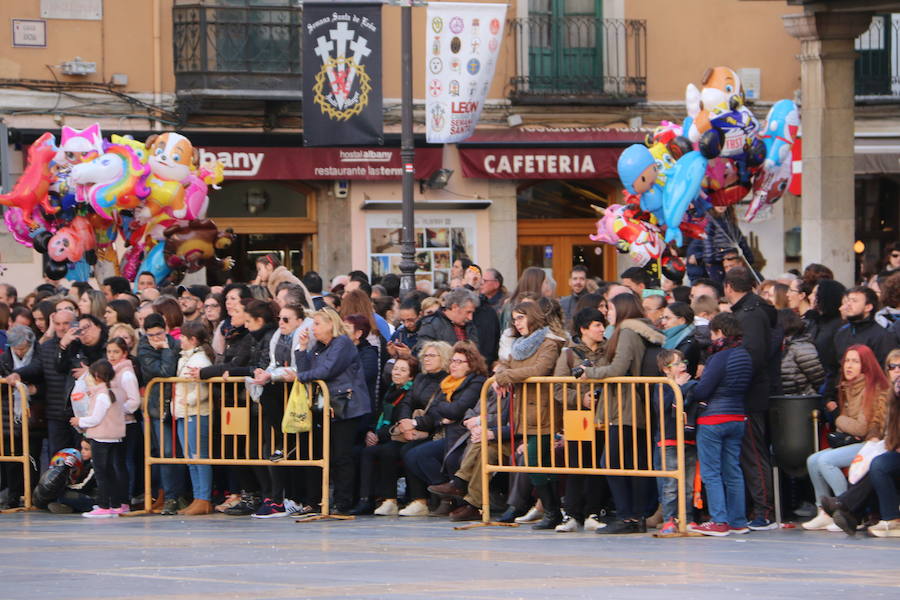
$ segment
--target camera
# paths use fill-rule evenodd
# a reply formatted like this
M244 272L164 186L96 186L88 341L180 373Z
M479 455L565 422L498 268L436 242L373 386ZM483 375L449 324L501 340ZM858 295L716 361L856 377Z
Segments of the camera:
M592 361L585 359L577 366L572 369L571 373L572 377L579 378L584 374L585 368L594 366Z

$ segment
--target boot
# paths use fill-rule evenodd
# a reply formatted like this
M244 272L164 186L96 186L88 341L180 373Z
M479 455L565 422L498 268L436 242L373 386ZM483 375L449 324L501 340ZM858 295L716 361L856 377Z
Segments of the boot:
M444 497L440 502L433 510L429 511L428 516L433 517L441 517L448 516L452 512L453 508L450 499Z
M163 489L159 489L156 497L153 502L151 506L151 513L157 513L161 512L164 506L165 502L165 495Z
M540 521L531 527L536 530L544 530L553 529L562 522L562 516L560 508L560 502L555 487L555 483L548 483L539 486L535 486L535 493L541 500L544 510L544 516Z
M364 498L360 498L358 503L353 509L349 511L349 514L354 515L366 515L373 514L375 507L374 503L368 498L362 497Z
M196 499L187 507L178 513L185 516L190 516L211 514L213 512L213 508L211 502L207 500L202 500Z

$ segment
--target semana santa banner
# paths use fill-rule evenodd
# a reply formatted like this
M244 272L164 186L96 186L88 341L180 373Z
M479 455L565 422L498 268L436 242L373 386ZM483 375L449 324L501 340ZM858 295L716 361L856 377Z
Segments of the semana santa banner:
M507 4L494 4L442 2L429 3L426 22L426 46L428 53L426 61L426 135L428 143L451 143L465 140L475 131L494 73L502 38Z
M302 106L304 143L308 146L370 145L383 144L381 10L382 2L315 2L307 0L304 4L303 17L303 101Z

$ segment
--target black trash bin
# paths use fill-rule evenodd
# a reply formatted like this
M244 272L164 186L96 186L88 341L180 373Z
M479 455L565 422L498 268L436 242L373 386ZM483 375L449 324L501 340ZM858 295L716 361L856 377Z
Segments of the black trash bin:
M783 472L792 477L800 478L806 476L806 458L816 451L816 428L814 422L813 411L820 410L822 395L786 395L770 397L769 418L771 437L775 463Z

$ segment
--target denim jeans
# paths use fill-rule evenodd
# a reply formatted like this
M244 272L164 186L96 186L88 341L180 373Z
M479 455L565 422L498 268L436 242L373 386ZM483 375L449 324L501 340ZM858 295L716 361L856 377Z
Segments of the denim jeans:
M669 477L658 477L659 493L664 522L668 521L677 517L678 512L677 479ZM684 448L685 468L685 501L688 520L691 513L691 506L697 458L697 448L695 444L685 444ZM660 455L661 450L665 450L666 464L666 470L673 470L677 468L677 446L666 446L662 448L654 448L654 469L662 469L662 461Z
M446 449L446 437L436 440L430 440L417 446L406 453L403 459L407 474L419 478L426 486L440 484L448 479L442 473L442 466Z
M869 477L873 487L878 496L881 518L886 521L900 518L900 497L897 490L897 482L900 477L900 452L889 451L874 458L870 464Z
M160 436L160 419L151 419L151 428L152 442L158 450L158 457L174 458L173 457L181 458L183 455L180 444L174 442L173 433L170 419L162 420L162 432ZM160 482L166 498L176 498L184 495L184 476L185 470L184 465L170 465L162 464L158 465Z
M187 458L209 458L209 416L193 415L182 419L178 419L176 426L178 430L178 440L181 444L181 448ZM191 484L194 489L194 500L212 500L212 467L208 465L188 465L188 472L191 476ZM198 443L197 436L197 429L198 425L200 429L200 438Z
M209 416L202 416L195 415L178 419L176 427L179 440L183 449L186 448L186 455L190 458L209 458ZM212 465L187 465L193 488L193 496L195 500L212 500ZM199 443L198 440L198 426L199 428Z
M850 466L853 459L862 447L864 443L858 443L836 448L829 448L810 455L807 459L807 469L814 488L816 505L821 507L821 497L826 496L839 496L847 490L849 484L841 469Z
M741 449L745 426L744 421L733 421L711 425L699 425L697 429L697 449L701 466L701 474L707 489L708 508L711 520L717 523L727 523L732 527L739 528L747 526L744 481L740 464Z

